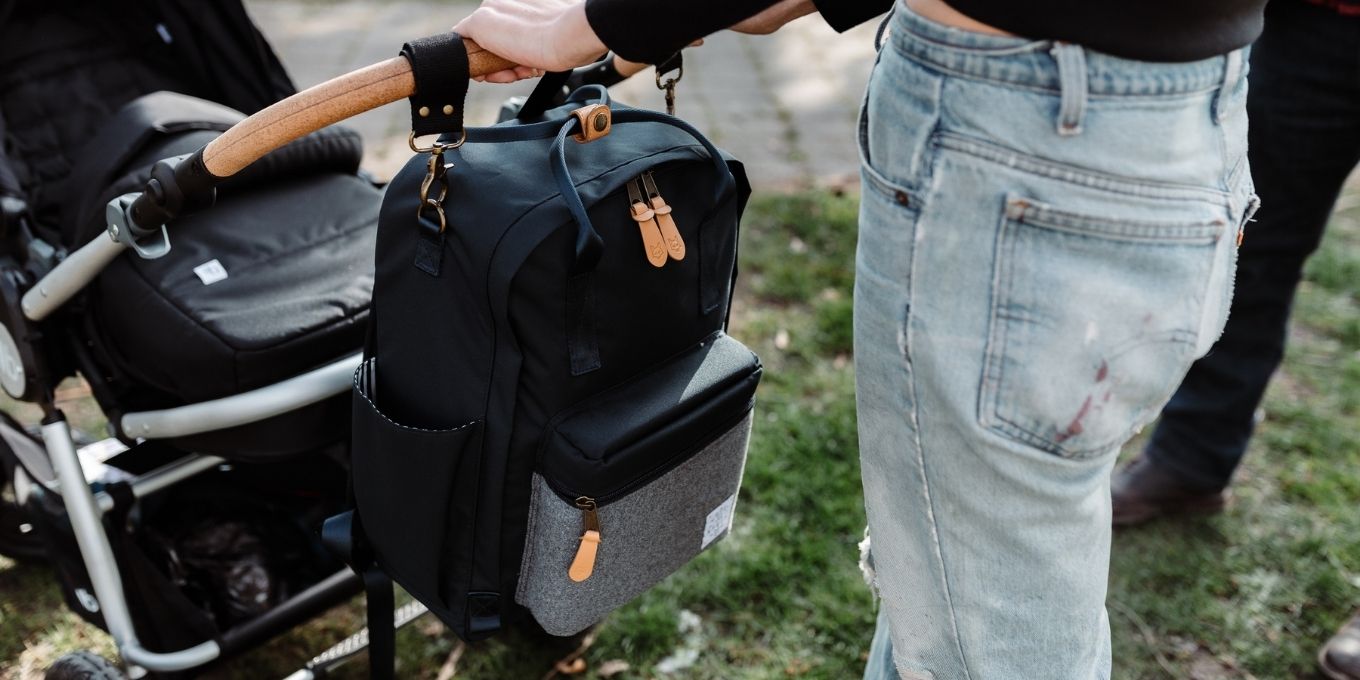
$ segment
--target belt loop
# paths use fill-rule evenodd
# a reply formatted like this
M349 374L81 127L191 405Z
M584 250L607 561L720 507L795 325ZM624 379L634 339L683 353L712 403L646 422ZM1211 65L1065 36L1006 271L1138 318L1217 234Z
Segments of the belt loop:
M1243 49L1237 49L1225 55L1224 77L1213 102L1213 118L1216 124L1221 124L1224 112L1225 100L1236 88L1241 78L1243 69Z
M1051 52L1057 64L1061 91L1061 100L1056 132L1062 136L1075 136L1081 134L1088 93L1088 79L1084 49L1079 45L1056 41Z

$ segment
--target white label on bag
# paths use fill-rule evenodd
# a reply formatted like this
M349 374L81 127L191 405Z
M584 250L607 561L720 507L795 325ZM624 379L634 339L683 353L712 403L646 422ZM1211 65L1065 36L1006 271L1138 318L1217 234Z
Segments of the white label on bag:
M217 259L213 259L194 268L193 271L200 279L204 285L210 285L228 278L228 273Z
M707 515L701 549L705 549L715 540L730 528L733 518L733 512L737 495L733 494Z

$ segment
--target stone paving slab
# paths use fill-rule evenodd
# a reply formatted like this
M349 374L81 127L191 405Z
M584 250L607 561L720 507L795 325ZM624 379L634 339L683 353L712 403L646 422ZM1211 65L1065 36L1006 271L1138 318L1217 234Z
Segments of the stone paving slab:
M752 182L762 189L848 183L857 178L856 115L873 61L873 21L840 36L814 16L793 23L771 36L748 36L725 32L710 37L702 47L686 51L686 71L678 91L677 113L695 124L721 146L746 163ZM442 31L476 7L474 2L391 1L246 0L248 9L301 89L395 55L406 40ZM348 122L366 139L365 167L380 177L389 178L411 155L405 144L409 123L407 111L400 102L359 116ZM504 98L529 92L532 82L509 85L474 84L469 93L467 119L474 124L490 124ZM661 109L665 104L649 69L612 89L615 97L632 105Z

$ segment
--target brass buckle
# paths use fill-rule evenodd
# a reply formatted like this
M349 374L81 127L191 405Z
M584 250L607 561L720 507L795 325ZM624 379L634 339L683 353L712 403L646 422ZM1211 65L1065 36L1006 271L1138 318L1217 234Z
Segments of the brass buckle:
M664 91L665 97L666 113L669 115L675 115L676 87L682 78L684 70L683 63L675 70L676 75L666 79L664 84L662 80L664 74L658 68L655 74L655 80L657 88Z
M579 143L587 143L595 141L608 135L612 129L612 114L608 106L604 104L592 104L575 110L571 113L578 121L581 132L574 134L572 138Z
M436 214L439 227L439 233L443 234L447 226L447 220L443 205L448 193L447 169L452 165L444 163L443 154L446 150L460 146L466 141L466 131L455 143L446 144L437 142L427 149L416 148L414 141L414 131L408 139L409 145L419 153L428 152L427 173L421 184L419 195L420 201L417 214L418 219L424 216L427 210L433 210ZM431 190L437 181L439 185L438 196L431 196Z

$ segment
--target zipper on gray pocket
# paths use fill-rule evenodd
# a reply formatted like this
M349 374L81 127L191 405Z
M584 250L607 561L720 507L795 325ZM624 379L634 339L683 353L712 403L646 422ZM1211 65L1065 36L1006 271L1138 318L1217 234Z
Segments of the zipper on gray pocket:
M597 558L598 548L601 541L601 532L596 501L589 497L583 496L575 499L575 505L583 511L583 531L577 553L569 568L568 575L571 580L578 583L587 580L593 573Z

